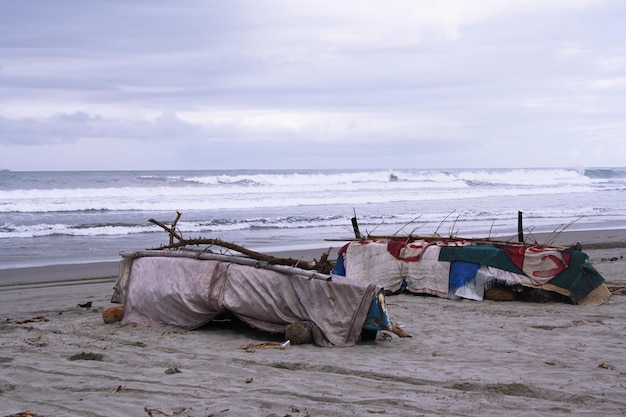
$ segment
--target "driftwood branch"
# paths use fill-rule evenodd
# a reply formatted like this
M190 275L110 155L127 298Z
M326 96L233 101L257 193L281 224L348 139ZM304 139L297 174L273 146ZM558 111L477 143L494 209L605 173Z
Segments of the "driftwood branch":
M185 239L181 234L176 231L176 225L182 214L177 211L177 216L172 226L168 226L154 219L149 219L149 221L167 231L170 237L169 244L160 246L159 248L153 248L150 250L167 250L183 248L189 246L198 246L202 245L217 246L230 250L235 251L250 258L260 261L267 262L268 264L289 266L307 270L314 270L326 274L332 270L333 265L328 259L330 250L322 255L319 261L315 260L311 262L289 258L280 258L254 251L239 245L219 239L198 237L197 238Z
M567 224L555 229L552 233L552 236L548 239L548 243L553 243L559 236L562 233L576 222L584 217L582 216L578 218L571 221Z
M248 257L210 253L204 251L185 248L178 250L166 250L162 251L151 249L143 251L123 251L119 253L123 258L154 257L188 258L204 260L211 260L223 262L227 262L271 270L291 275L300 275L308 278L328 281L332 279L332 276L315 270L301 268L285 265L272 264Z
M177 216L173 223L172 222L171 230L175 231L176 230L176 226L182 214L179 212L177 212ZM174 244L174 234L173 236L170 232L170 245Z
M162 223L154 219L149 219L149 223L150 222L157 225L162 228L169 233L170 237L170 245L174 245L173 238L179 239L177 240L182 241L184 241L184 238L175 231L175 226L181 216L181 215L178 211L177 213L177 217L173 223L171 228Z
M437 228L435 230L434 235L436 236L440 236L438 232L439 230L447 219L457 210L454 210L447 215L442 220L439 224Z
M423 215L418 215L420 216L415 217L405 224L392 235L394 236L399 235L402 230L410 224L413 223ZM414 228L413 228L409 234L409 236L411 236L415 230L422 226L418 225Z

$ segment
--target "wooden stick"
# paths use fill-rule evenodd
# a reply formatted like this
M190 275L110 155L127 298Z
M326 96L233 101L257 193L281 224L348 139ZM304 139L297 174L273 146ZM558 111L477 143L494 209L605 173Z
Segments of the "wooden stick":
M181 213L177 211L177 216L173 223L172 222L171 230L176 230L176 226L178 222L178 221L182 215ZM174 243L173 238L174 240L174 236L171 233L170 235L170 245L172 245Z
M355 237L358 239L363 237L363 236L360 231L359 228L356 215L356 210L354 210L354 217L350 219L352 224Z
M259 268L267 269L290 275L297 275L304 276L311 279L318 279L328 281L332 280L332 276L327 274L322 274L315 270L309 270L287 265L270 264L270 263L240 256L209 253L202 251L194 251L188 250L173 250L169 251L157 250L133 251L123 251L119 254L124 258L155 257L171 257L190 258L204 260L214 260L222 262L229 262Z
M455 242L464 241L475 243L481 243L499 245L524 246L527 243L521 243L509 240L498 240L490 238L467 238L452 236L448 237L438 236L408 236L386 235L372 235L367 237L367 239L355 239L351 238L341 239L324 239L327 241L350 242L357 241L361 241L369 239L382 240L405 240L414 241L418 240L433 241L451 241ZM542 244L534 242L534 246L555 248L556 249L566 249L568 246L549 244Z
M315 269L314 265L308 261L296 260L292 258L277 258L272 256L247 249L244 247L233 243L211 238L193 238L191 239L185 239L170 245L150 249L153 250L178 249L187 246L210 245L218 246L235 251L254 259L278 265L292 266L305 269Z
M408 222L403 225L402 226L402 227L393 234L394 236L399 234L404 228L418 219L423 215L418 215L420 216L415 217ZM410 236L414 232L416 228L420 227L422 227L418 225L413 229L412 230L409 234Z
M150 416L148 417L154 417L154 413L160 414L166 416L171 416L168 413L158 408L152 408L144 407L144 411Z
M154 219L149 219L149 223L150 222L159 226L165 230L170 234L170 237L174 237L178 239L179 241L183 241L184 239L183 237L176 233L176 232L173 228L169 227L158 221ZM175 223L176 223L180 217L179 215L175 221Z
M436 235L438 235L438 232L440 228L441 228L443 224L447 219L449 217L457 210L454 210L447 215L442 220L439 224L434 233Z
M218 239L206 238L201 237L189 239L184 239L174 228L181 217L181 213L177 211L177 216L171 227L168 226L154 219L149 219L150 222L160 227L169 233L170 237L170 241L169 245L150 249L157 250L176 249L188 246L209 245L213 245L236 251L251 258L272 264L290 266L310 270L319 270L325 273L330 271L328 259L328 254L318 262L316 261L311 262L289 258L280 258L247 249L245 247ZM179 241L174 243L174 238Z

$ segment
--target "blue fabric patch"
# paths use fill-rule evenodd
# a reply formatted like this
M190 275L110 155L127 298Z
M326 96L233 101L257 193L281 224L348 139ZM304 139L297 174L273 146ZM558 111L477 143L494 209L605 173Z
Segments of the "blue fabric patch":
M391 322L386 309L384 290L381 289L373 299L366 319L363 328L369 330L391 330L392 328Z
M478 270L480 266L479 264L461 261L455 261L451 263L449 278L449 288L450 292L454 292L457 289L465 285L470 281L475 279Z
M333 268L332 273L332 274L342 276L346 276L346 274L344 262L344 258L343 254L340 254Z

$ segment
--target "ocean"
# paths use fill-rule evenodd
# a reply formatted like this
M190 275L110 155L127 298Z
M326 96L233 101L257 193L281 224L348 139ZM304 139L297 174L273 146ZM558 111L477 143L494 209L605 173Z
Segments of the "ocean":
M177 228L185 238L199 237L223 239L258 251L273 251L291 248L308 249L342 245L337 240L354 238L350 219L356 215L362 233L380 235L407 234L470 237L503 237L517 234L518 211L523 213L525 235L563 230L626 229L626 168L579 169L559 168L555 169L440 169L340 170L261 170L26 172L0 171L0 269L68 263L119 260L119 251L157 247L170 241L166 232L150 222L152 218L169 225L181 213Z

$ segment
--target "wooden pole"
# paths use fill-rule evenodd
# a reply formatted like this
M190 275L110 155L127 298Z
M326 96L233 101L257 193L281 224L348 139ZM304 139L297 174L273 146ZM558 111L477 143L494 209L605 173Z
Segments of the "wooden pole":
M357 239L362 239L362 235L361 235L356 217L352 217L351 220L356 240Z
M354 217L350 219L352 224L356 240L357 239L362 239L363 237L359 229L358 223L356 215L356 211L354 208Z
M522 243L524 242L523 223L523 219L522 221L523 215L522 211L518 211L518 242Z
M235 263L240 265L251 266L271 270L289 275L300 275L308 278L328 281L332 281L332 275L325 274L312 270L303 269L296 266L291 266L279 264L273 264L266 261L232 255L225 255L196 250L183 249L173 250L151 249L140 251L121 251L120 256L124 258L155 257L190 258L204 260L214 260L214 261Z

